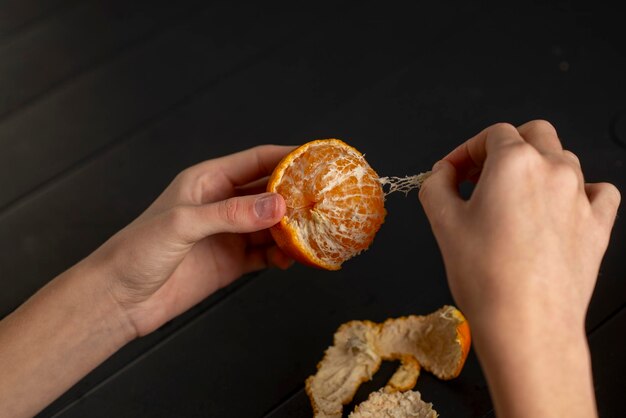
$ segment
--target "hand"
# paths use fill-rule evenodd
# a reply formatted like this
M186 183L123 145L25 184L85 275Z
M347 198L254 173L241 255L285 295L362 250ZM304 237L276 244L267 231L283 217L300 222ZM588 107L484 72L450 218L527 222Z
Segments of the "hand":
M135 337L147 334L245 273L273 266L286 269L293 262L275 246L267 228L278 222L285 213L285 203L281 196L264 192L268 176L279 161L293 147L277 146L261 146L228 156L204 162L182 172L143 214L86 258L50 281L0 323L0 416L32 417L108 357Z
M620 194L613 185L605 183L585 183L578 157L563 148L554 127L545 121L532 121L517 128L507 124L497 124L486 129L457 148L434 166L432 176L425 181L420 191L420 198L442 253L451 291L457 303L467 316L475 337L477 351L495 395L496 410L504 416L553 416L544 409L514 409L527 400L527 407L539 402L543 396L553 396L542 406L559 414L559 399L581 408L577 413L590 415L593 404L593 394L584 328L584 319L620 201ZM463 201L458 192L458 183L466 179L478 180L471 197ZM526 384L545 391L538 394L520 386ZM584 385L586 390L570 387L576 379ZM513 374L518 382L509 382ZM565 413L559 416L578 416Z
M601 260L606 249L620 199L618 190L611 184L585 184L579 161L575 155L563 149L555 129L546 121L532 121L518 128L505 124L491 126L453 151L434 167L434 173L424 184L420 192L420 197L443 255L451 290L460 307L470 316L478 319L499 309L515 310L516 315L537 314L540 308L564 321L563 326L582 325L594 286ZM469 200L465 201L458 195L458 182L478 175L478 181Z
M278 222L285 213L285 202L279 194L264 193L267 177L282 157L293 148L285 146L259 146L236 154L204 162L183 171L142 215L110 239L87 259L86 263L104 271L111 294L120 305L138 336L145 335L246 273L273 266L285 269L292 264L292 260L276 247L267 228Z

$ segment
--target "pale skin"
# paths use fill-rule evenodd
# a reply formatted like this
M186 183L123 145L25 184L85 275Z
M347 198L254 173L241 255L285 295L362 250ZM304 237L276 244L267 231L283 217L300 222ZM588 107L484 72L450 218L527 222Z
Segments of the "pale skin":
M442 253L451 290L460 309L466 314L472 330L474 346L485 373L498 417L597 417L589 353L584 327L586 313L620 202L620 193L613 185L606 183L585 183L579 160L574 154L564 149L554 127L546 121L532 121L516 128L508 124L499 124L489 127L454 150L433 168L434 173L421 187L420 198ZM465 179L478 179L470 199L463 201L458 192L458 182Z
M619 203L619 192L610 184L585 184L577 158L563 149L552 125L536 120L518 128L505 124L491 126L453 151L437 165L419 195L442 251L452 294L471 324L475 347L488 380L498 417L536 416L595 416L595 405L587 344L582 324ZM145 212L85 259L54 279L0 323L0 417L32 417L126 343L149 333L247 272L273 267L288 268L293 261L275 246L267 229L285 214L285 201L277 194L261 193L273 168L293 147L263 146L199 164L182 172ZM481 175L470 201L463 201L458 194L458 180Z
M281 158L294 147L285 146L262 146L202 163L182 172L143 214L82 261L54 279L0 323L0 417L32 417L108 357L133 339L147 334L246 273L274 266L285 270L293 261L276 247L267 228L279 221L285 213L285 201L277 194L263 193L268 176Z

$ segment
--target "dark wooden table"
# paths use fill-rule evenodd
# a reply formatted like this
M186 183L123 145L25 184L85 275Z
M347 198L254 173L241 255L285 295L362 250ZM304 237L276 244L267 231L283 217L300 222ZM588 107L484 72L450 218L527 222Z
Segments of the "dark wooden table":
M500 121L519 123L541 117L555 123L565 146L579 155L588 181L611 181L626 192L626 48L622 38L624 15L599 3L541 2L514 9L492 2L428 2L411 8L371 1L298 2L182 1L150 1L0 0L0 317L4 317L49 280L81 259L139 214L180 170L194 163L264 143L299 144L315 138L339 137L360 149L380 175L406 175L423 171L451 148L489 124ZM337 273L296 266L287 272L269 271L243 278L151 334L123 348L39 415L43 417L307 417L312 415L303 387L339 324L352 319L381 320L399 315L428 313L452 301L436 244L415 194L388 196L388 217L370 250L349 262ZM603 417L626 417L624 398L626 303L626 221L618 216L612 242L603 263L587 320L599 409ZM415 388L445 417L493 417L492 405L476 357L472 351L460 377L444 383L424 372ZM390 364L356 394L358 402L383 383L392 371Z

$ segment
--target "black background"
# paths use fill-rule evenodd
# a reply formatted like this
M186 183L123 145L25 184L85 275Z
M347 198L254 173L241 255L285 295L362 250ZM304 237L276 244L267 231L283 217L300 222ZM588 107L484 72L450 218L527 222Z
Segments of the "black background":
M609 181L626 191L626 48L622 38L624 14L597 2L532 2L509 8L498 2L414 2L409 5L391 2L288 2L192 1L144 1L0 0L0 317L7 315L41 286L85 256L143 211L180 170L194 163L264 143L299 144L316 138L339 137L359 149L379 174L401 176L424 171L448 151L489 124L503 121L518 124L538 117L556 125L564 146L579 155L588 181ZM148 336L129 344L41 413L39 417L306 417L312 414L302 383L313 372L338 325L350 319L380 320L400 315L429 313L451 301L439 252L415 194L388 196L388 216L372 247L333 273L297 266L285 272L268 271L241 279ZM618 215L611 245L605 257L587 320L599 410L603 417L626 416L623 387L626 314L625 223ZM492 417L492 404L473 350L460 377L445 383L423 372L416 387L443 417ZM356 397L357 403L382 384L394 369L387 365Z

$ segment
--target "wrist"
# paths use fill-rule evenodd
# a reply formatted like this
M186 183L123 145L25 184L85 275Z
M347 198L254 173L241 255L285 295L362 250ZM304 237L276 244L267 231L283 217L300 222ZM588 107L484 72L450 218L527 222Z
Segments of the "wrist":
M105 272L93 266L87 259L64 272L37 292L16 310L0 322L0 368L2 375L0 382L0 416L33 416L68 389L133 338L133 332L119 307L108 292Z
M492 317L490 321L482 320L472 326L474 347L488 382L496 410L497 416L540 416L544 417L561 416L595 416L596 411L589 350L583 324L573 320L563 326L561 319L543 318L533 315L515 315L514 310Z
M111 291L113 276L106 267L87 258L74 266L58 279L66 281L69 288L73 288L77 299L76 306L84 308L86 316L86 326L91 328L95 332L100 332L108 335L110 343L116 349L136 338L136 331L123 308L114 297Z

